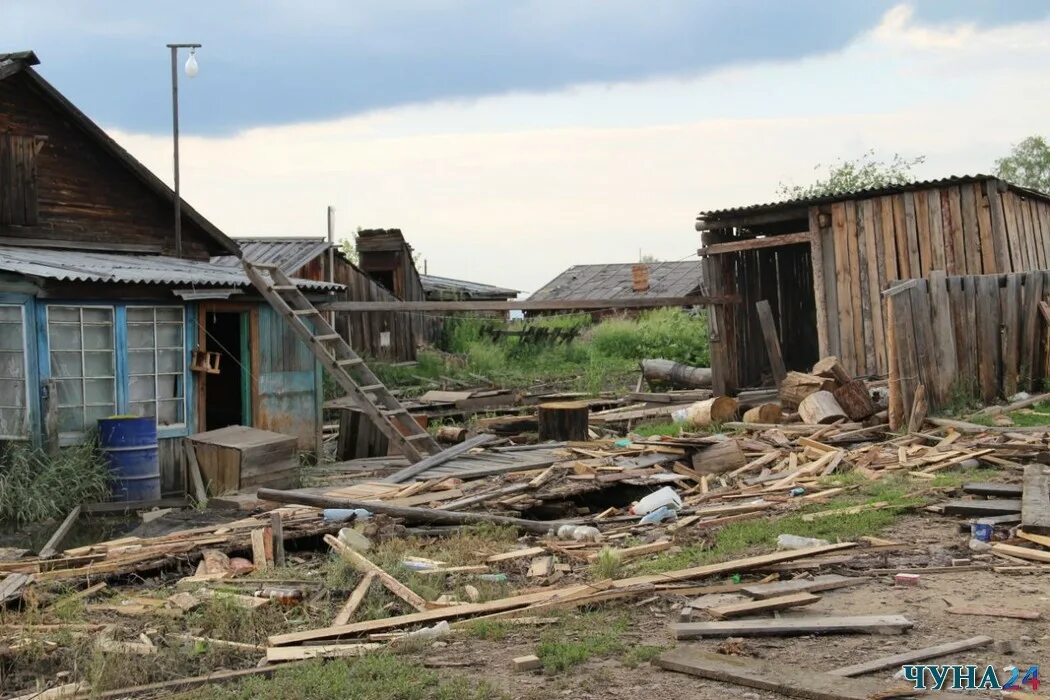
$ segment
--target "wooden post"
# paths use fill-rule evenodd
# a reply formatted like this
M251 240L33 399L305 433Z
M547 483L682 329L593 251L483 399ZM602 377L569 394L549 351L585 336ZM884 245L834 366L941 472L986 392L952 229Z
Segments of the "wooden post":
M770 305L767 300L761 300L755 305L766 347L772 373L777 387L781 385L786 375L786 371L777 332Z
M541 441L553 440L558 441L586 441L588 436L589 403L585 401L565 401L540 404L537 412L539 435Z
M820 355L830 354L827 323L827 307L825 297L824 261L822 233L819 224L819 215L817 207L809 207L809 218L810 249L813 285L813 291L818 341L818 351Z
M285 556L283 526L283 522L281 514L276 511L272 511L270 515L271 522L272 542L273 562L276 567L281 567L285 565Z
M45 419L45 426L47 451L50 456L57 456L59 449L59 443L57 383L54 379L46 381L47 393L47 397Z

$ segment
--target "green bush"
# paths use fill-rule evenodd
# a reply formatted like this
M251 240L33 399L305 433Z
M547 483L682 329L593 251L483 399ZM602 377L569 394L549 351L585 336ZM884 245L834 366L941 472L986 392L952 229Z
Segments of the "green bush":
M75 506L87 502L103 500L108 497L110 489L110 472L104 459L92 439L80 445L64 448L54 457L41 450L22 443L7 443L0 458L0 520L23 523L63 517Z
M709 350L706 317L692 315L680 309L669 308L651 311L643 314L636 320L622 318L605 320L590 331L588 335L594 350L601 355L636 360L659 358L705 367L709 365Z

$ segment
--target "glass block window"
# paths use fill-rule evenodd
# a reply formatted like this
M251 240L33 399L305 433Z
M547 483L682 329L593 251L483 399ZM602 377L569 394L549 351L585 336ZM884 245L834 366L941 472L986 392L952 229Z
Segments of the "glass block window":
M114 311L112 307L76 306L49 306L47 311L48 339L51 376L55 381L56 395L51 399L57 402L59 434L77 436L95 427L98 419L116 414L116 395L114 333Z
M28 436L29 426L28 414L25 323L24 313L22 305L0 305L0 439L23 439Z
M158 427L185 424L185 385L184 312L182 307L140 307L128 306L127 311L128 349L128 400L130 412L137 416L156 416Z

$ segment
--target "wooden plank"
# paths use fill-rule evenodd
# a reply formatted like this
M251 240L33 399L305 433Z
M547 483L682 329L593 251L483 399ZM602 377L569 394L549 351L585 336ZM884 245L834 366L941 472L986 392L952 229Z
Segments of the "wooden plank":
M884 669L898 669L903 665L929 659L952 655L971 649L988 645L994 642L993 638L984 635L980 635L966 639L904 652L893 655L838 668L828 671L830 675L846 677L852 677L865 674Z
M969 605L951 605L946 611L951 614L979 616L1000 617L1017 619L1034 620L1040 619L1041 613L1037 611L1016 609L993 606Z
M838 287L836 275L836 245L833 231L830 225L831 219L829 214L824 214L828 223L820 229L820 237L822 241L823 273L826 297L825 302L827 317L827 332L829 353L841 357L842 349L838 297Z
M282 514L276 510L271 512L270 516L272 543L273 562L276 567L283 567L285 564L285 543Z
M947 270L946 244L945 238L950 236L949 232L944 229L942 207L942 190L938 189L926 190L926 202L931 245L931 270Z
M1020 363L1019 380L1025 383L1027 389L1032 392L1036 387L1037 381L1038 353L1042 336L1042 324L1039 313L1039 303L1042 299L1043 293L1043 279L1044 275L1040 272L1029 272L1024 275L1023 282L1023 306L1020 319Z
M848 200L845 204L845 222L848 257L848 278L850 294L848 298L852 307L851 315L853 326L854 357L856 364L854 375L865 375L869 372L866 359L867 347L865 340L865 327L868 321L864 314L862 299L866 298L862 293L862 278L860 257L861 237L857 215L857 202Z
M771 370L777 387L781 385L786 375L786 369L781 351L776 325L769 302L764 299L755 303L757 314L765 344Z
M948 501L942 504L945 514L950 515L976 516L995 515L1018 513L1022 512L1022 500L1009 499L966 500L958 499Z
M927 193L923 191L905 193L906 202L909 197L912 199L918 240L920 261L920 272L914 276L924 276L932 269L934 264L931 237Z
M1000 375L1000 311L998 281L994 276L983 276L976 279L976 323L978 347L978 377L982 401L993 403L999 395Z
M1014 201L1015 212L1018 220L1019 230L1023 232L1027 251L1027 269L1041 269L1042 265L1031 219L1031 211L1028 200L1014 194Z
M333 625L347 625L365 598L376 575L373 571L368 571L362 578L333 620Z
M898 253L893 202L892 197L881 197L876 199L876 212L878 219L877 231L881 240L881 246L884 257L883 268L880 269L880 273L885 273L880 276L881 287L885 287L888 283L902 278L898 265Z
M970 186L973 192L977 221L977 228L980 241L981 257L981 274L993 274L1002 271L999 265L1003 241L996 241L996 235L993 231L991 206L985 186L987 183L975 183Z
M478 301L343 301L318 304L317 308L322 311L351 312L370 312L409 311L432 312L463 311L509 311L513 310L536 311L658 308L731 304L737 302L735 298L693 295L674 297L653 297L590 299Z
M896 322L893 309L893 298L885 297L883 301L885 310L887 345L888 381L887 386L888 397L887 418L890 429L894 431L899 430L903 424L904 409L901 394L901 376L896 337Z
M1050 563L1050 552L1044 550L1005 544L1001 543L994 543L991 547L991 551L1002 554L1010 557L1046 563Z
M977 193L972 184L966 184L959 187L959 204L961 223L962 244L965 251L966 268L959 273L974 275L983 273L984 258L983 241L981 237L977 208Z
M991 242L995 255L995 272L1008 272L1014 269L1011 265L1011 253L1008 230L1003 209L1002 199L999 194L996 181L990 179L985 182L983 188L984 202L988 207L982 211L987 211ZM985 265L985 273L988 274L987 265ZM984 215L979 210L979 217ZM983 220L979 221L983 225Z
M936 405L943 406L948 402L958 375L957 355L952 320L952 311L945 274L941 269L930 272L928 282L932 329L936 341L933 348L936 365Z
M882 336L881 313L878 314L878 329L875 321L879 298L877 267L877 256L874 243L874 218L871 200L863 200L857 203L857 232L860 285L861 314L864 339L865 362L868 374L878 374L877 352L878 340Z
M960 186L954 186L941 190L941 201L942 229L945 239L945 246L946 268L949 274L967 274L969 271L970 259L979 252L976 246L972 249L967 249L964 233L963 217L961 200L962 195Z
M200 466L197 459L195 447L193 442L189 440L183 440L182 442L186 458L186 469L193 492L193 496L198 504L206 504L208 499L208 493L202 477Z
M383 483L402 483L415 476L427 470L445 463L471 450L499 439L496 435L489 434L481 434L449 448L439 453L425 457L419 461L383 479Z
M1030 198L1023 201L1027 217L1026 224L1036 252L1036 269L1046 269L1050 266L1047 259L1047 252L1044 244L1039 217L1038 204Z
M428 610L427 602L413 591L365 557L352 549L336 538L330 535L324 535L324 541L337 551L341 557L349 563L357 570L363 573L373 573L389 591L406 602L413 607L420 611Z
M874 264L871 268L869 280L871 284L872 298L870 303L872 311L872 320L875 336L876 374L883 375L888 373L888 365L886 335L886 329L881 292L889 283L886 267L886 237L882 231L883 222L881 214L880 198L869 201L871 208L871 222L872 240L867 247L871 250L874 243ZM895 268L895 261L891 256L890 263ZM892 248L892 235L890 238Z
M625 562L639 557L667 550L671 548L672 544L671 540L661 540L656 542L619 549L608 549L620 562ZM601 553L592 553L587 556L587 560L591 562L596 561L599 557Z
M697 250L698 256L708 256L769 248L795 244L811 243L812 239L810 231L772 235L759 238L753 238L724 243L718 243L702 247Z
M836 574L818 575L811 579L804 578L760 584L746 584L740 590L745 594L757 599L763 599L801 592L821 592L850 586L866 582L863 578L841 576Z
M850 248L848 240L851 234L847 231L846 212L846 205L840 202L832 205L832 228L834 241L836 296L841 302L835 307L828 308L837 311L837 319L829 318L829 323L835 323L839 329L840 347L841 351L840 358L847 372L855 374L858 367L854 337L854 326L851 283L850 276Z
M742 656L734 656L701 651L694 647L683 646L665 652L654 660L652 664L668 670L681 672L711 680L769 691L778 696L802 698L806 700L870 700L874 698L904 697L914 695L911 683L900 682L895 685L873 680L846 678L799 667L793 664L775 663ZM970 696L957 693L940 692L936 696L942 700L961 700ZM740 693L715 691L715 696L740 697Z
M672 623L669 627L676 640L716 637L747 636L793 636L813 634L847 633L900 634L913 626L912 622L900 615L869 615L865 616L813 616L771 619L764 619L691 623Z
M894 228L898 254L899 279L908 279L920 273L921 267L918 250L917 233L915 227L913 206L906 201L903 194L892 195L894 223Z
M67 536L70 530L80 515L82 506L78 505L69 512L66 517L38 553L38 557L42 559L46 559L54 556L63 539Z
M1021 502L1022 522L1023 529L1027 532L1041 534L1050 534L1050 469L1037 463L1025 466L1023 484L1023 493Z
M975 370L973 366L971 353L973 333L972 329L967 330L966 321L966 307L963 289L963 278L959 277L947 278L949 305L952 327L952 338L956 353L957 380L960 387L968 387Z
M1001 192L1000 198L1003 210L1003 218L1006 229L1010 253L1010 261L1011 267L1006 271L1022 271L1029 269L1027 263L1027 251L1015 207L1015 195L1009 191Z
M912 311L913 331L915 338L920 383L926 386L927 395L931 394L931 386L935 386L938 369L936 365L936 349L938 342L932 331L932 313L929 290L929 286L926 280L916 280L917 284L909 293L911 297ZM934 404L938 405L935 398ZM936 392L932 392L936 398Z
M962 491L966 494L988 496L1002 498L1018 498L1022 497L1023 489L1022 485L998 483L976 482L963 484Z
M819 601L821 597L805 591L801 591L778 596L734 604L711 607L707 609L708 613L717 618L723 619L810 605L814 604Z
M819 225L819 215L817 207L810 207L808 215L811 248L810 253L813 284L813 290L818 341L818 350L821 357L833 354L829 349L827 291L825 287L824 266L824 254L823 235Z
M907 424L910 415L916 389L921 382L919 372L910 294L901 294L887 298L891 305L894 325L894 335L895 353L899 369L899 380L902 411L901 415L903 424Z
M544 554L547 552L546 548L540 546L536 546L504 553L493 555L484 559L488 563L498 563L523 558L532 557Z
M341 658L357 656L385 647L380 643L360 643L352 644L315 645L292 647L266 647L265 662L272 664L318 658Z
M1005 288L1001 290L1001 303L1002 337L1003 344L1002 353L1002 382L1004 395L1009 397L1017 393L1020 361L1019 349L1020 339L1020 329L1019 324L1021 300L1020 295L1020 275L1016 273L1007 275Z

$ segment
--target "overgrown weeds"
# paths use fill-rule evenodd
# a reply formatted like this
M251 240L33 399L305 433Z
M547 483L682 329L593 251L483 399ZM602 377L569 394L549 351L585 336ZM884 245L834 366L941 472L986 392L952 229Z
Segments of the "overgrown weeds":
M12 521L20 524L64 517L72 508L83 503L107 499L110 491L110 473L104 458L91 439L82 444L65 448L53 457L42 450L22 443L7 443L0 447L0 521Z

